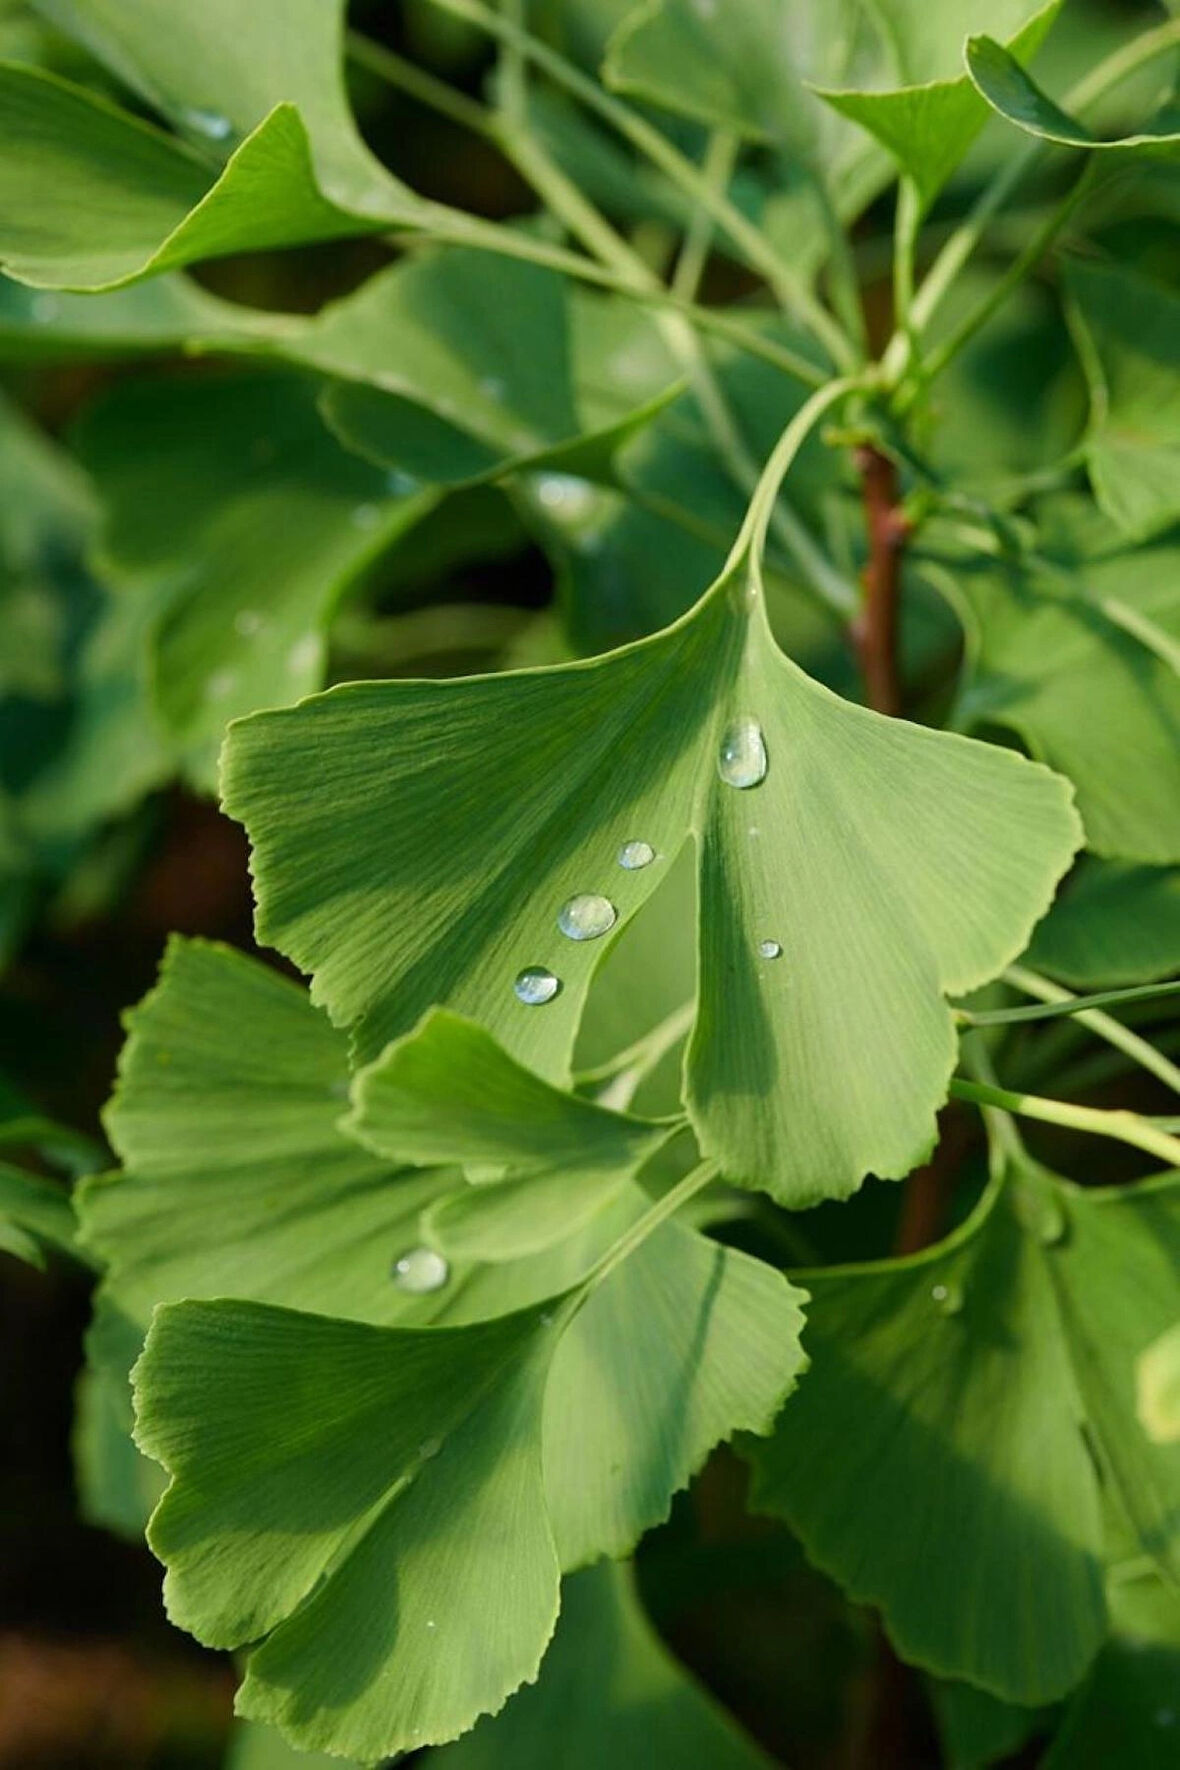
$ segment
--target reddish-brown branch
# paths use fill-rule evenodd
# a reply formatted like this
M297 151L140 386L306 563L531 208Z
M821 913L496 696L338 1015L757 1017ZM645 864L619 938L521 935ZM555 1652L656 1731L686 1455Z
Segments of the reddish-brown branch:
M865 444L855 452L860 476L869 550L863 577L865 593L864 606L851 629L864 680L868 704L878 712L896 716L902 709L898 670L898 642L902 556L909 528L899 505L897 473L894 463L874 447Z

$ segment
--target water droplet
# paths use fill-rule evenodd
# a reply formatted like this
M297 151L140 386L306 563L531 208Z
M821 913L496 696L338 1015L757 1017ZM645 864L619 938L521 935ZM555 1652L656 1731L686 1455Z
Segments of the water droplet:
M449 1264L443 1256L425 1245L409 1249L393 1263L392 1274L395 1285L404 1292L415 1295L430 1293L442 1287L449 1277Z
M36 323L46 323L57 317L60 309L60 303L58 298L55 294L47 292L38 292L31 297L30 307L32 317Z
M219 700L224 699L233 691L236 681L236 676L234 672L226 669L213 672L209 677L206 686L207 697L211 700Z
M557 923L561 932L572 940L583 941L601 937L613 927L617 919L617 913L613 904L603 896L595 894L579 894L567 900L558 914Z
M931 1291L932 1298L945 1315L954 1315L960 1312L963 1306L963 1294L960 1286L952 1282L935 1284Z
M545 473L536 479L536 495L545 508L568 519L574 520L589 513L595 505L594 489L588 481L581 477L562 473Z
M545 1327L552 1325L553 1315L547 1312L543 1312L540 1316L540 1324Z
M759 839L761 836L761 830L759 826L751 825L748 829L748 836L752 839Z
M351 514L351 521L355 527L365 530L370 530L376 527L381 519L381 512L378 506L370 503L364 503L355 507Z
M527 967L517 975L513 987L517 998L527 1006L542 1005L551 1001L557 996L561 987L559 979L548 969L541 967Z
M426 1628L429 1630L434 1630L437 1628L437 1624L435 1620L431 1619L426 1622Z
M1154 1718L1155 1725L1160 1728L1172 1728L1176 1723L1176 1711L1167 1707L1156 1710Z
M247 609L240 609L234 617L234 629L241 637L251 637L259 633L264 625L264 618L258 611Z
M782 954L782 945L775 939L764 939L758 943L758 953L762 958L770 960L778 959Z
M308 632L291 647L287 657L288 670L293 675L301 675L315 668L319 664L321 653L320 641L317 635Z
M419 489L421 482L411 474L399 469L390 469L386 475L385 481L386 489L390 495L397 497L408 496L415 492Z
M718 756L718 773L723 782L735 788L745 789L757 786L765 779L769 767L762 729L757 719L750 715L744 715L731 722L723 736Z
M181 114L181 120L185 126L213 141L224 141L232 134L232 125L229 118L216 110L200 107L192 107L184 110Z
M624 843L618 851L618 864L625 870L639 870L651 864L655 858L655 849L648 843L641 840L631 840Z
M493 376L488 376L481 379L479 384L481 392L491 399L498 401L502 401L507 390L503 379Z

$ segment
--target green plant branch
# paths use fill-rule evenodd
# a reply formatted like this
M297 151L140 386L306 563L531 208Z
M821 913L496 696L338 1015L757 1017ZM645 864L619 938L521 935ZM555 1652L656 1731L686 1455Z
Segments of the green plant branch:
M625 1231L600 1259L570 1302L570 1319L623 1261L657 1229L680 1210L683 1205L700 1193L718 1177L719 1167L714 1160L704 1160L652 1204L651 1208Z
M921 219L921 202L914 179L904 176L899 181L897 195L892 273L893 285L894 325L897 331L912 341L913 333L911 313L913 308L917 241Z
M695 1000L684 1004L663 1019L642 1038L600 1066L580 1073L574 1078L577 1087L594 1089L597 1102L620 1112L629 1107L639 1086L670 1050L691 1031L696 1015L696 1004Z
M909 313L914 334L922 335L956 279L977 248L992 220L1050 144L1033 138L1016 151L987 186L964 221L951 233L916 293ZM1146 64L1180 44L1180 19L1173 19L1119 47L1074 85L1063 102L1069 112L1083 112ZM909 362L909 338L900 328L890 341L880 361L889 384L899 382ZM1045 249L1043 240L1037 254Z
M951 1097L969 1101L980 1106L997 1108L1017 1116L1119 1141L1154 1155L1172 1167L1180 1167L1180 1138L1167 1133L1140 1116L1129 1111L1089 1108L1035 1095L1013 1091L956 1077L950 1084Z
M815 391L788 423L767 460L726 563L726 572L733 570L747 554L759 579L769 526L780 488L802 445L827 411L850 394L867 390L872 384L871 376L866 373L833 379Z
M1008 1022L1059 1015L1075 1015L1081 1024L1148 1070L1175 1092L1180 1093L1180 1069L1149 1042L1100 1009L1106 1006L1159 998L1180 993L1180 982L1139 986L1080 997L1023 966L1011 966L1005 973L1006 980L1025 993L1038 997L1041 1007L1006 1011ZM975 1025L997 1024L995 1016L973 1016Z
M498 56L499 92L499 112L506 120L522 126L527 118L526 62L518 41L509 39L500 41ZM523 29L524 15L522 0L499 0L502 14L518 31Z
M727 197L712 190L702 172L656 128L539 40L477 0L434 0L441 8L484 29L499 41L515 44L530 61L604 120L697 203L705 207L754 269L762 275L782 306L799 317L841 369L851 369L858 362L856 350L839 325L807 285L778 254L763 233Z
M696 299L712 241L716 224L714 215L700 203L694 208L671 278L671 290L681 301L692 302ZM737 135L731 130L719 128L711 131L701 166L702 175L711 188L724 194L728 189L737 160L739 144Z

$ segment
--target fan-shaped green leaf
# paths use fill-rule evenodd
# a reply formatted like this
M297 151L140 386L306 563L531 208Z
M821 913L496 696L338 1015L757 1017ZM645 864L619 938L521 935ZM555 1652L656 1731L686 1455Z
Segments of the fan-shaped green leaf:
M338 1756L297 1751L276 1730L257 1723L237 1722L232 1731L225 1770L344 1770L343 1762Z
M740 571L714 588L685 620L650 639L588 663L463 681L356 685L234 726L223 760L223 800L253 838L259 933L315 974L314 992L370 1057L438 1002L480 1021L529 1066L561 1078L599 948L595 939L567 938L557 918L568 900L592 898L597 930L630 920L690 835L699 844L701 1000L689 1065L690 1112L704 1147L728 1172L796 1204L852 1192L866 1172L905 1174L928 1148L954 1056L953 1024L939 991L961 992L993 974L1024 945L1078 837L1065 785L1010 754L873 715L824 691L778 653ZM514 984L528 968L547 969L562 987L545 1002L528 1006ZM623 844L642 841L656 857L640 869L619 864Z
M74 1254L76 1224L69 1194L61 1184L5 1163L0 1163L0 1250L37 1266L44 1266L46 1250Z
M429 1239L443 1251L461 1258L510 1259L539 1250L580 1228L627 1185L630 1178L668 1139L677 1126L632 1118L558 1090L512 1060L483 1029L444 1010L433 1010L415 1033L395 1043L355 1080L353 1111L342 1127L381 1155L420 1166L468 1166L474 1185L437 1201L425 1219Z
M1180 580L1176 547L1163 544L1150 549L1115 545L1057 563L1000 564L984 559L965 560L942 582L966 617L970 663L959 706L959 720L967 726L1005 725L1018 733L1031 751L1074 781L1090 848L1105 856L1159 863L1180 859L1180 680L1167 646L1180 642Z
M1164 1443L1180 1442L1180 1327L1172 1326L1140 1356L1138 1368L1138 1414L1141 1424L1155 1442Z
M962 69L962 43L971 26L980 22L980 0L952 0L934 7L916 5L913 0L881 0L882 25L896 57L896 87L882 91L824 90L819 93L830 105L871 132L893 156L915 184L925 204L930 202L958 165L986 120L988 109ZM1061 0L993 0L987 9L989 24L1006 40L1015 67L1036 53L1060 8Z
M1102 508L1125 533L1142 540L1180 521L1180 295L1120 268L1076 264L1067 271L1067 287L1085 343L1083 358L1091 389L1091 422L1086 444L1087 461L1095 495Z
M590 1293L584 1286L539 1307L458 1328L380 1329L248 1303L188 1302L157 1311L136 1376L138 1440L174 1477L150 1525L150 1541L167 1566L169 1613L209 1643L252 1648L239 1712L278 1725L296 1743L366 1759L453 1737L535 1675L557 1615L561 1535L569 1530L570 1507L551 1464L547 1395L565 1383L555 1358L564 1328ZM722 1431L766 1429L799 1368L797 1294L770 1269L714 1246L696 1306L663 1323L691 1374L689 1390L676 1390L627 1454L643 1489L658 1489L663 1506L685 1478L684 1448L702 1414L725 1417ZM591 1494L594 1451L575 1471L573 1517L608 1516L612 1489L627 1493L614 1469L603 1493ZM585 1447L594 1444L596 1421L582 1400L574 1429ZM600 1294L608 1297L615 1277L604 1269Z
M645 1617L627 1569L608 1563L577 1575L563 1584L561 1617L535 1686L522 1690L499 1717L482 1721L468 1737L433 1754L429 1762L437 1770L502 1770L508 1763L520 1770L548 1770L559 1759L563 1770L600 1770L603 1763L640 1764L655 1770L757 1770L769 1761L671 1655Z
M327 620L342 589L434 503L431 493L392 492L386 475L342 450L326 431L316 409L317 387L308 378L266 370L225 378L154 379L124 384L86 415L80 441L105 507L102 564L128 597L167 605L154 634L155 693L162 714L200 782L208 782L225 725L235 714L297 698L323 682Z
M217 299L185 276L175 273L99 296L33 289L23 284L0 277L0 353L8 360L74 360L93 357L124 357L141 353L170 351L196 340L235 339L250 329L255 318L251 311Z
M1076 1684L1106 1635L1104 1493L1108 1484L1128 1516L1137 1546L1173 1579L1180 1562L1180 1447L1151 1447L1134 1418L1136 1358L1174 1318L1176 1261L1180 1254L1180 1183L1173 1179L1112 1191L1082 1190L1031 1169L990 1194L967 1225L947 1242L909 1259L808 1274L810 1375L766 1446L754 1448L757 1505L788 1517L813 1559L861 1600L879 1605L901 1652L945 1676L964 1678L1010 1701L1032 1705L1059 1697ZM895 1528L903 1511L913 1529Z
M1174 110L1165 109L1154 124L1135 134L1111 140L1100 140L1047 96L1009 51L986 35L971 38L967 45L967 64L972 82L991 108L1025 132L1063 145L1123 154L1161 153L1174 155L1180 143Z
M1136 1770L1173 1770L1180 1730L1180 1601L1173 1586L1139 1569L1116 1570L1108 1588L1113 1631L1091 1674L1068 1709L1061 1729L1043 1762L1043 1770L1102 1770L1114 1763L1134 1764Z
M1151 982L1180 970L1180 870L1127 865L1084 858L1036 932L1028 952L1031 964L1076 988Z

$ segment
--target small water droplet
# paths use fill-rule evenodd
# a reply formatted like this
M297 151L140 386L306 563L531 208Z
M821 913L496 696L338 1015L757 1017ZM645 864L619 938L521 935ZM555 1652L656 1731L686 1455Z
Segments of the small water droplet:
M430 1293L442 1287L449 1277L449 1264L443 1256L427 1246L418 1246L408 1250L395 1260L392 1270L395 1285L404 1292L415 1295Z
M1176 1723L1176 1711L1171 1708L1164 1707L1157 1710L1154 1717L1155 1725L1160 1728L1172 1728Z
M548 969L534 966L523 969L516 977L513 987L517 998L527 1006L542 1005L551 1001L557 996L561 987L559 979Z
M724 783L736 788L745 789L755 787L765 779L768 768L768 759L762 729L757 719L750 715L744 715L731 722L723 736L718 756L718 773Z
M639 870L651 864L655 858L655 850L650 844L642 840L631 840L624 843L618 851L618 864L625 870Z
M236 681L235 673L227 668L213 672L209 677L206 686L207 697L211 700L219 700L224 699L233 691Z
M752 839L759 839L761 836L761 830L759 826L751 825L748 829L748 836Z
M390 495L397 497L408 496L415 492L419 489L421 482L412 475L400 469L390 469L386 475L385 482L386 489Z
M320 661L320 641L315 634L307 633L291 647L287 657L288 670L293 675L301 675L315 667Z
M770 960L778 959L782 954L782 945L775 939L764 939L758 943L758 953L762 958Z
M376 527L381 519L381 512L379 507L371 503L364 503L355 507L351 514L351 521L355 527L365 530L370 530Z
M60 310L60 303L58 298L55 294L47 292L39 292L32 296L30 304L32 318L38 323L46 323L56 318Z
M223 114L213 109L201 107L190 107L181 112L181 119L185 126L213 141L224 141L232 134L232 125L230 119Z
M945 1315L954 1315L960 1312L963 1306L963 1295L960 1286L952 1282L935 1284L931 1291L932 1298Z
M545 1327L551 1326L553 1319L552 1314L544 1311L540 1316L540 1324Z
M495 376L488 376L481 379L479 383L480 389L486 396L497 401L502 401L507 390L503 379Z
M558 915L557 922L560 931L571 940L584 941L601 937L615 925L617 913L613 904L604 896L586 893L573 896L563 905Z
M545 508L566 518L574 520L589 513L595 502L594 489L588 481L581 477L562 473L548 473L538 476L536 482L536 495Z
M234 629L241 637L252 637L259 633L264 625L264 618L258 611L250 609L240 609L234 617Z
M434 1630L437 1628L437 1624L435 1620L431 1619L426 1622L426 1628L429 1630Z

